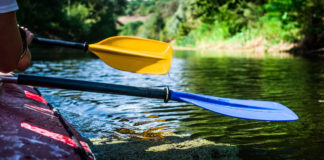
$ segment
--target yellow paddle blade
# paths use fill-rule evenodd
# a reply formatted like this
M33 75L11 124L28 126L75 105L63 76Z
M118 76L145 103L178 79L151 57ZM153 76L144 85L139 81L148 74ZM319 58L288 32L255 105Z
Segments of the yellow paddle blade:
M126 71L139 73L146 74L166 74L169 72L171 64L173 50L171 45L167 43L154 40L140 38L136 37L124 36L114 36L116 37L111 37L94 44L90 44L88 50L95 54L107 64L117 69Z

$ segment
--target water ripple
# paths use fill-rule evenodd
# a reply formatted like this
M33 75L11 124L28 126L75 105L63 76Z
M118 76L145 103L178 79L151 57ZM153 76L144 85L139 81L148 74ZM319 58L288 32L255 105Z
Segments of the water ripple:
M270 122L243 120L229 117L207 111L193 105L176 102L163 103L163 100L117 95L66 90L40 88L42 92L50 103L60 109L65 118L85 137L113 136L120 138L128 138L132 136L147 136L153 132L166 131L172 131L178 133L189 134L193 137L204 138L217 142L228 143L242 146L240 154L242 158L247 159L262 155L273 157L278 156L305 159L316 159L319 158L305 153L315 153L324 157L322 151L324 136L324 102L324 63L320 61L312 61L300 59L281 59L267 58L263 59L220 57L213 58L195 57L190 55L173 59L171 71L168 75L159 76L155 75L143 75L116 70L108 66L98 59L91 58L79 59L63 59L51 61L34 61L33 66L27 70L27 73L37 75L85 80L100 82L143 87L161 88L168 86L174 90L211 95L213 96L246 99L253 99L277 101L286 105L296 112L300 119L296 122Z

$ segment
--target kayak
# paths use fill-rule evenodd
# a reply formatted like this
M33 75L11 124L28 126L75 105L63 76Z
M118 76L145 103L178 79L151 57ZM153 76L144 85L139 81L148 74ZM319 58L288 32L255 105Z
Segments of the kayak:
M82 137L61 115L58 110L48 103L41 95L36 88L30 86L5 83L0 85L0 159L82 159L95 159L95 158L88 145Z

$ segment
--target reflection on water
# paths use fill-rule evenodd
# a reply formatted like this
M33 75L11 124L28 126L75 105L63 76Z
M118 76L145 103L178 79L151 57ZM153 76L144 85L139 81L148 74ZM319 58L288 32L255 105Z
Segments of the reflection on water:
M290 122L271 122L244 120L219 115L188 104L174 102L164 103L160 100L125 96L54 89L40 89L46 98L55 106L59 108L64 115L82 135L89 138L103 136L118 139L134 137L141 138L160 136L161 132L170 131L182 134L191 134L191 137L200 137L220 143L228 143L240 146L239 157L249 159L286 159L290 158L311 159L317 159L324 156L321 149L324 145L324 62L320 60L309 60L297 58L281 58L271 57L259 58L222 56L208 57L198 57L195 52L177 52L177 57L173 59L171 71L168 75L159 76L155 75L143 75L116 70L106 65L98 59L81 52L79 58L71 58L64 53L57 54L52 60L40 61L36 51L34 64L27 72L31 74L78 79L145 87L160 88L167 86L175 90L232 98L266 100L279 102L289 107L300 117L300 121ZM57 53L46 53L50 55ZM44 57L40 59L48 59Z

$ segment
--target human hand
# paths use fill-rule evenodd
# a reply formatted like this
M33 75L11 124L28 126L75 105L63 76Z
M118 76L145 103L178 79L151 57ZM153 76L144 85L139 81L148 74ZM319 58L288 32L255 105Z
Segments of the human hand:
M34 37L34 35L30 30L29 32L28 28L21 26L20 28L24 30L26 35L26 39L27 45L28 47L30 45Z
M22 56L17 66L17 69L21 71L25 71L29 66L31 63L31 55L30 51L28 47L31 43L34 37L34 34L28 30L28 28L23 27L19 27L24 30L26 35L26 39L27 47L25 53L26 51L25 55Z
M31 62L31 54L28 48L26 50L26 54L21 58L17 66L17 69L20 71L24 71L30 66Z

